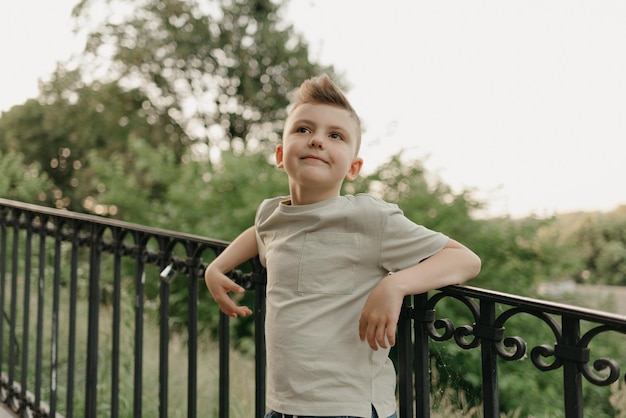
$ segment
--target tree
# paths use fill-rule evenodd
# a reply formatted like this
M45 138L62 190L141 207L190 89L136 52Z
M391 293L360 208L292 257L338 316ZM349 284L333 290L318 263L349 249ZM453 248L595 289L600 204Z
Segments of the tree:
M90 187L97 191L89 200L88 205L92 210L105 214L112 212L125 221L207 236L217 239L232 240L242 231L253 223L256 209L262 200L272 196L288 194L286 174L275 168L262 154L248 152L239 154L224 150L220 164L207 164L206 159L199 158L190 151L184 155L181 164L164 145L153 147L145 139L132 137L127 140L129 146L123 159L119 151L105 157L93 150L89 155L90 167L99 174Z
M569 243L572 248L571 253L582 262L571 273L571 277L594 284L626 285L626 205L606 213L576 213L559 216L559 221L555 228L555 235L560 243Z
M48 193L52 187L49 180L45 174L41 174L41 170L37 163L33 163L29 164L25 163L23 155L14 152L4 153L0 149L0 172L3 174L0 177L0 197L36 204L41 204L49 199Z
M56 184L54 205L77 211L92 211L90 203L100 193L97 188L112 188L100 179L87 154L105 156L113 164L120 162L128 173L132 168L132 153L129 149L129 138L141 138L153 148L166 147L180 165L183 158L201 158L208 165L221 161L218 154L226 149L238 154L246 150L261 152L271 149L279 139L290 93L306 78L324 71L332 74L332 67L323 67L310 61L306 43L280 17L280 3L260 0L254 2L205 0L115 1L82 0L74 10L78 27L90 32L84 53L71 62L59 66L50 81L42 84L40 97L15 107L0 117L0 150L24 153L26 163L37 162ZM162 187L157 181L144 185L153 189L150 193L157 195ZM103 3L111 13L101 13ZM104 16L100 21L92 16Z
M119 81L120 85L137 87L149 98L144 107L151 113L171 116L186 134L181 140L186 143L200 143L223 148L240 149L250 147L257 149L273 146L278 139L289 101L288 96L304 79L324 71L333 73L332 67L323 67L310 61L307 44L280 17L281 2L266 0L243 1L239 0L209 0L105 1L112 13L101 22L90 21L90 13L99 2L84 0L75 8L75 15L82 25L92 25L85 53L85 71L107 72L109 78ZM104 51L108 51L108 60L103 60Z
M22 153L27 164L37 163L54 184L55 191L52 205L78 211L85 211L83 205L85 198L95 193L94 189L89 187L97 173L89 165L88 152L95 151L104 157L116 153L122 157L128 149L127 137L134 136L149 138L152 145L166 143L166 132L171 132L170 136L177 132L174 124L166 116L149 119L142 108L145 98L138 89L124 90L115 83L102 84L95 82L90 86L81 86L71 93L65 87L69 84L76 85L80 75L76 72L67 72L59 67L52 80L42 87L42 94L49 103L31 99L3 114L0 120L0 150ZM178 157L182 156L183 147L176 143L170 143L170 152Z

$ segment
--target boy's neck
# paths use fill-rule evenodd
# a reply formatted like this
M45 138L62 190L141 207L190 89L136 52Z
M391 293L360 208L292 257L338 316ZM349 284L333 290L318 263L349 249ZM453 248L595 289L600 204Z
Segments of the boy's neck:
M297 206L308 205L321 202L330 199L340 196L339 190L335 191L328 191L320 193L320 190L310 190L306 192L293 190L293 188L290 188L290 199L289 203L293 206Z

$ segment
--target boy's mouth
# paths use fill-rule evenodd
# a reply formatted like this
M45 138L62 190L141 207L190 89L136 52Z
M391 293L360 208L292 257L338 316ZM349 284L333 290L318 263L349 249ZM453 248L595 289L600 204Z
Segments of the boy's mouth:
M316 160L321 162L326 163L326 161L317 155L309 154L310 155L306 155L300 159L304 160Z

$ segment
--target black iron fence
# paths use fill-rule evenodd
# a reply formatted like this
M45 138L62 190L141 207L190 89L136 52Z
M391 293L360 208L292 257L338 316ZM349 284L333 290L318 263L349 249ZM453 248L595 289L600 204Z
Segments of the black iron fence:
M0 310L3 316L0 326L0 401L21 415L46 417L205 416L229 417L234 406L242 401L230 395L232 371L241 366L230 362L231 344L229 318L219 314L215 397L209 408L200 402L213 389L199 382L199 377L212 373L197 355L203 348L204 323L213 319L198 306L210 305L202 279L205 264L226 247L226 242L0 199ZM507 363L523 363L525 367L562 375L561 399L554 399L565 417L583 417L585 384L602 388L624 379L617 359L606 357L593 345L607 336L615 343L626 334L626 317L474 288L452 286L433 293L407 297L400 324L396 356L399 380L398 392L400 417L430 417L433 347L443 344L465 352L478 352L480 399L483 417L500 417L502 390L497 379ZM254 399L250 414L261 418L265 412L264 319L265 274L255 260L230 276L254 292L254 378ZM531 322L531 327L545 328L545 341L527 342L523 334ZM184 363L184 382L173 378ZM158 323L157 333L146 323ZM171 348L185 346L184 353Z

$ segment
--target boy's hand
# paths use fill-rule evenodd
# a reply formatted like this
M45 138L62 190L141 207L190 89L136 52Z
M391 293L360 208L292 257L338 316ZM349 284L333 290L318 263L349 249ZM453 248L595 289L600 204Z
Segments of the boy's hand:
M379 347L384 348L395 345L395 339L397 324L404 296L394 282L393 275L389 275L379 282L370 295L367 300L362 311L359 323L359 336L362 341L367 340L371 348L376 351Z
M209 265L205 272L205 282L208 289L220 308L222 312L231 317L235 318L238 316L246 316L252 314L252 312L247 306L239 306L235 304L228 294L229 292L233 292L237 294L243 294L246 290L231 280L217 269Z

